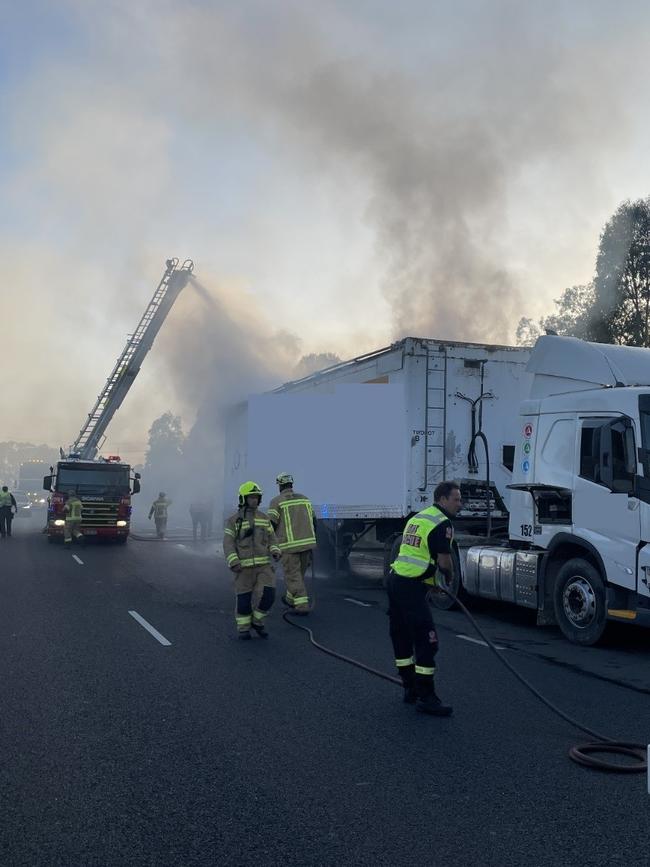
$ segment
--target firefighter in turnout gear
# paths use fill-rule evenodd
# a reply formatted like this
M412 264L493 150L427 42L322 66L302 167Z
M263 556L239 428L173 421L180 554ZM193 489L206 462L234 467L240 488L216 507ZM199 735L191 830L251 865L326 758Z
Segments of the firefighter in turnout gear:
M388 584L390 635L393 645L396 665L404 687L404 701L416 705L417 710L436 716L450 716L452 708L443 704L437 695L434 688L435 658L438 648L438 638L427 596L433 588L451 580L453 573L452 559L453 527L451 519L457 514L462 505L460 488L455 482L442 482L435 488L434 505L414 515L407 523L397 557L392 564Z
M168 513L168 509L171 504L171 500L167 500L165 492L160 492L157 499L152 503L148 517L150 521L153 515L158 539L163 539L167 528Z
M251 627L261 639L269 637L263 623L275 600L275 576L270 559L279 560L282 555L272 524L268 516L259 510L263 490L254 482L248 481L239 487L239 509L225 523L223 546L228 567L235 573L236 621L239 639L251 639Z
M312 504L304 495L294 492L293 488L294 480L292 474L282 473L276 479L280 492L270 503L268 514L277 534L279 546L283 554L282 564L285 578L286 594L283 598L283 602L293 609L296 614L305 615L309 613L309 600L304 581L306 572L311 562L312 552L316 546L315 521Z
M83 505L76 492L70 492L64 507L65 518L64 533L64 544L71 544L73 539L78 540L83 539L83 535L81 531L81 527L83 511Z

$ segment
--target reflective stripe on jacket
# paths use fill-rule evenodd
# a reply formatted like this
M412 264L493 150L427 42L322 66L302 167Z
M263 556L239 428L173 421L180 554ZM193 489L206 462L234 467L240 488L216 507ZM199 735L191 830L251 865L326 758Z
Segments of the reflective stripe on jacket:
M272 499L269 507L268 514L275 528L280 550L296 553L313 549L316 545L313 508L311 502L303 495L291 490L285 490Z
M164 498L155 500L152 505L150 510L149 517L153 515L155 519L168 518L168 508L171 504L170 500Z
M425 575L430 566L435 569L438 561L430 555L428 540L431 533L442 523L450 520L437 506L432 506L414 515L407 523L398 555L390 566L396 574L406 577L421 578ZM425 583L434 585L435 579L431 576L425 579Z
M267 515L261 511L242 508L225 522L223 546L227 564L230 568L238 565L242 567L256 567L270 564L272 553L281 554L272 524Z

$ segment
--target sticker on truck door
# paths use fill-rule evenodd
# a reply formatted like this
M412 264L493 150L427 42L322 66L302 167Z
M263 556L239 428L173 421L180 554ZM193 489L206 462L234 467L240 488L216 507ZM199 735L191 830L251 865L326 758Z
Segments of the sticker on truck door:
M523 430L523 434L526 439L530 439L532 437L534 430L532 423L529 422L524 426Z

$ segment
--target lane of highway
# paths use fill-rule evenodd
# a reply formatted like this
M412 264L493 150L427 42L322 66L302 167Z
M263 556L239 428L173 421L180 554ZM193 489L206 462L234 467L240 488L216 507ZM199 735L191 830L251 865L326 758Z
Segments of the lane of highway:
M3 600L0 610L0 652L4 703L0 726L6 759L0 771L0 788L4 798L0 858L10 864L428 864L646 864L645 843L639 829L649 806L644 779L595 775L568 763L565 750L577 739L563 724L537 708L482 647L455 637L466 630L453 612L438 617L443 635L440 688L457 709L451 720L430 720L401 705L396 687L318 653L274 613L271 639L242 645L234 638L230 581L212 546L179 548L175 543L130 543L125 549L90 545L70 553L25 530L0 551ZM310 620L320 640L392 672L383 599L362 576L318 581L318 609ZM647 695L511 650L520 668L554 699L596 726L647 739ZM163 646L128 613L134 610L172 644ZM519 634L497 622L500 640Z

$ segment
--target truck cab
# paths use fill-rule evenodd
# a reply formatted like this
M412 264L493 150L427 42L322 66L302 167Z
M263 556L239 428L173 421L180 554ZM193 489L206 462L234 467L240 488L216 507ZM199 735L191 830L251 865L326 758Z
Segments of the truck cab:
M504 599L538 610L538 623L557 623L570 641L591 645L601 638L608 619L638 622L650 619L650 351L643 349L585 343L576 339L547 336L538 340L527 369L534 374L530 397L520 407L511 490L508 545L499 547L477 546L469 550L463 584L470 593Z
M64 507L70 493L76 493L83 505L81 531L84 536L93 536L112 539L119 543L125 543L130 532L131 496L140 490L139 473L131 480L130 465L121 462L119 456L111 456L97 460L83 460L71 456L60 461L43 480L43 488L50 492L46 531L50 542L63 538L65 519Z

